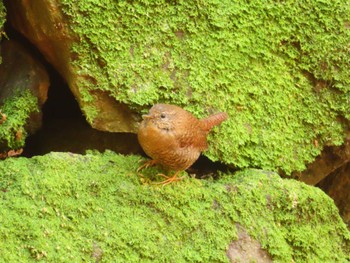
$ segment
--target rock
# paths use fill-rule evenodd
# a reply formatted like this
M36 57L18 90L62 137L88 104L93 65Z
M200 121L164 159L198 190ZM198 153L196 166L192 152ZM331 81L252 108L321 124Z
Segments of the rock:
M308 165L306 170L302 172L297 172L292 174L300 180L308 184L313 185L317 184L328 176L329 176L333 173L338 169L343 166L345 167L348 162L350 162L350 131L348 131L344 144L340 146L327 147L324 149L319 157L317 157L315 161Z
M79 103L82 110L85 114L92 127L103 131L118 132L136 132L138 117L125 104L118 102L102 90L87 91L81 84L83 82L91 82L98 86L98 83L87 74L79 72L79 68L71 63L77 54L72 50L73 44L79 42L79 36L70 30L70 24L63 12L60 1L52 1L40 0L34 5L27 1L23 0L7 1L7 7L9 15L9 19L14 27L33 43L42 53L45 57L58 71L66 81Z
M6 20L6 11L2 0L0 3L0 35L1 35L0 37L1 39L4 33L3 28L3 26ZM0 64L1 62L1 57L0 59Z
M0 217L0 237L1 257L4 262L26 262L34 259L49 262L67 262L77 258L82 261L125 262L224 262L237 258L232 253L244 254L246 248L252 248L248 252L256 262L272 261L281 262L348 262L350 253L350 233L341 219L333 201L319 189L294 180L282 179L275 173L258 170L246 170L233 174L229 173L216 180L197 180L188 176L180 182L164 187L148 184L146 178L163 179L154 175L162 171L152 168L145 170L143 179L136 173L141 157L136 155L125 156L108 151L104 153L91 152L85 155L66 153L52 153L31 158L10 158L0 162L1 192L0 210L4 216Z
M0 102L3 102L7 98L11 97L16 90L22 91L29 89L34 96L37 97L39 107L43 106L47 99L48 88L50 84L48 75L43 65L25 48L17 42L8 40L1 43L1 51L2 63L0 66Z
M350 147L350 131L348 131L344 144L340 146L327 147L323 150L321 155L312 163L308 165L306 171L295 173L293 175L305 183L312 185L316 185L326 192L335 202L345 223L350 224Z
M238 240L232 242L229 246L227 251L227 255L231 263L249 262L266 263L273 262L269 254L265 250L261 248L261 244L249 236L244 228L237 224L238 236Z
M138 116L157 102L166 102L184 106L198 117L208 116L211 112L226 111L230 117L228 121L210 135L211 148L204 154L212 160L222 162L239 168L254 167L285 172L288 176L294 171L301 171L320 154L325 146L339 145L343 142L346 124L349 120L350 105L346 99L349 95L350 58L348 52L350 34L347 4L329 1L325 4L311 1L306 4L288 0L282 4L257 2L252 3L196 2L191 1L169 2L136 1L129 3L114 1L102 6L100 0L83 1L37 0L35 5L25 0L7 0L6 4L10 21L16 29L31 40L67 81L89 123L95 128L107 131L136 131Z
M316 185L319 187L332 198L337 206L344 221L347 225L350 230L350 170L350 160L349 162L336 170L329 175Z
M2 63L0 66L0 99L2 114L3 118L5 115L7 119L2 121L0 128L1 151L8 149L16 149L22 147L27 134L33 134L41 127L42 119L41 108L46 101L49 84L49 77L44 67L34 56L18 43L14 41L2 41L1 46Z

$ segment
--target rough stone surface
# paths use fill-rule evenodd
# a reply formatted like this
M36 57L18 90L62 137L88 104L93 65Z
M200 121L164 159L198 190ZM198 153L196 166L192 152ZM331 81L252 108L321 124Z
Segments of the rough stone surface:
M43 65L25 48L19 43L15 41L7 41L2 41L0 49L3 61L0 67L0 102L3 102L6 98L11 97L16 90L22 91L26 89L30 90L32 94L38 98L38 103L41 108L47 99L48 89L50 84L48 75Z
M72 44L79 41L79 37L70 30L69 22L63 12L61 6L60 1L40 1L32 2L24 0L6 1L10 20L13 26L34 44L42 53L45 57L60 73L67 82L69 86L79 103L83 111L88 108L92 108L95 113L93 119L87 115L87 117L93 127L100 130L115 132L136 132L137 128L137 115L132 113L124 104L118 102L102 90L96 90L93 95L94 100L84 101L83 96L78 85L78 81L82 81L86 78L91 81L90 76L81 72L75 67L71 63L75 56L80 56L72 51Z
M3 30L3 26L6 20L6 11L5 7L2 0L1 2L0 0L0 36L1 34L0 39L1 39L3 35L4 31ZM0 58L0 64L1 62L1 56Z
M337 169L324 179L317 185L319 187L327 193L335 202L340 212L340 214L350 230L350 161L348 163Z
M205 154L212 160L219 160L239 168L256 167L271 170L282 170L288 175L295 171L301 171L320 154L324 146L342 145L347 123L350 118L349 98L350 94L350 59L348 52L350 35L348 3L340 0L327 2L315 1L304 3L290 0L281 2L242 1L238 2L215 0L209 2L203 1L158 2L146 0L129 3L116 1L103 5L100 0L82 1L63 0L37 1L14 0L6 2L13 25L33 42L67 80L90 124L99 129L113 131L136 131L137 113L144 112L157 102L166 102L183 106L198 117L208 116L211 112L226 111L230 117L226 123L210 135L211 146Z
M323 150L321 155L312 163L308 165L305 171L292 174L300 180L311 185L316 185L326 192L335 202L345 223L350 227L350 132L348 132L344 144L340 146L327 147Z
M343 166L345 167L348 162L350 162L350 131L348 131L344 144L340 146L327 147L323 150L321 155L312 163L308 165L306 170L302 172L297 172L292 175L296 176L300 180L308 184L313 185L317 184L328 176L329 176L338 169Z
M238 235L238 239L230 244L227 253L228 259L229 257L230 262L235 263L247 262L266 263L273 262L271 258L267 252L261 248L260 243L249 236L245 230L241 226L237 225Z
M247 170L232 174L222 174L220 180L197 180L187 176L181 181L163 188L150 183L164 179L155 175L163 171L153 168L146 169L142 178L136 172L141 157L136 155L124 156L109 151L104 153L90 152L85 155L66 153L56 153L30 158L10 158L0 162L0 254L3 262L28 262L41 260L45 262L72 262L73 258L86 262L101 260L101 262L228 262L228 250L235 240L242 246L241 255L247 247L258 251L258 242L265 252L255 254L257 263L266 258L267 253L274 262L348 262L350 253L350 233L341 219L333 201L319 189L294 180L282 179L275 173L258 170ZM242 233L242 227L249 237Z
M48 74L43 66L31 53L18 43L14 41L10 41L6 40L1 43L1 49L2 63L0 66L0 98L2 117L6 116L1 125L0 130L1 151L9 149L22 147L27 134L33 134L42 126L42 117L41 108L47 99L48 88L50 84Z

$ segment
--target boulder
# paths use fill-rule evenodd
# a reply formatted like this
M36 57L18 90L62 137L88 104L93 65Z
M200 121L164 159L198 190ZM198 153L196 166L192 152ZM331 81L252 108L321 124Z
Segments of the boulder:
M0 94L1 114L0 137L0 151L2 152L11 149L18 149L24 146L25 140L28 134L33 134L41 127L42 121L42 116L41 109L47 98L48 88L50 83L48 75L43 65L26 49L20 44L14 41L10 41L6 40L1 43L1 52L2 62L0 65Z
M329 175L324 179L317 185L319 187L329 195L333 199L339 210L340 214L350 230L350 190L349 192L350 186L350 161L349 161Z
M145 113L154 103L163 102L181 105L199 117L204 117L213 112L226 111L230 119L210 135L211 146L205 154L214 161L218 160L239 168L254 167L283 172L288 175L295 171L301 171L319 155L325 146L342 145L350 117L349 90L350 59L348 52L350 33L348 3L332 2L319 2L297 3L291 0L280 2L243 1L226 3L222 1L202 2L181 1L177 2L134 1L130 3L114 1L104 5L99 0L85 1L59 0L38 0L34 3L24 0L5 1L11 24L39 48L48 60L62 75L69 85L88 121L95 128L106 131L136 132L140 113Z
M350 226L350 183L350 134L348 131L344 145L338 146L326 147L320 156L312 163L308 165L306 171L295 173L293 175L305 183L318 186L333 199L338 208L343 219L348 226Z
M0 37L1 39L4 33L3 26L6 20L6 10L4 5L2 1L0 3L0 35L1 35ZM1 63L1 59L0 57L0 61Z
M91 75L81 72L77 65L72 64L72 61L76 60L75 56L81 56L73 50L73 44L79 43L79 36L70 29L71 25L62 7L61 1L38 1L34 4L30 2L20 0L18 1L7 1L7 7L10 21L14 27L33 43L62 76L68 84L71 90L75 96L92 127L103 131L120 132L136 132L137 128L136 115L131 112L126 105L117 101L110 96L108 91L98 89L91 93L83 88L80 84L85 82L99 84Z
M0 162L0 211L0 243L1 257L4 262L25 262L42 259L46 262L69 262L75 259L87 262L139 262L143 261L162 262L224 262L247 259L257 262L344 262L350 261L350 233L341 219L333 201L319 189L290 179L281 179L276 173L251 169L235 173L222 174L219 180L199 180L188 177L179 182L163 187L152 184L164 178L155 176L160 172L156 167L145 170L142 178L135 172L141 159L138 155L124 156L108 151L104 153L90 152L85 155L66 153L52 153L31 158L10 158Z
M266 250L262 249L261 244L250 236L247 233L244 228L237 224L238 239L232 242L229 246L227 253L230 262L234 263L241 262L249 262L268 263L273 262L270 255L268 254Z
M315 185L322 181L342 167L346 167L346 164L350 162L350 131L348 131L344 144L340 146L327 147L323 150L321 155L316 158L314 162L308 165L306 170L301 172L295 172L293 175L302 181L306 183L311 185Z

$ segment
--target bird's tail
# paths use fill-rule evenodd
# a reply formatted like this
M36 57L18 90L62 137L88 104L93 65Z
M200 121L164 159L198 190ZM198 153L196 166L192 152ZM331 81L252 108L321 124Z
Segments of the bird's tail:
M217 113L210 116L201 120L203 127L204 130L208 132L215 126L219 125L220 124L228 118L228 114L224 112L219 112L221 113Z

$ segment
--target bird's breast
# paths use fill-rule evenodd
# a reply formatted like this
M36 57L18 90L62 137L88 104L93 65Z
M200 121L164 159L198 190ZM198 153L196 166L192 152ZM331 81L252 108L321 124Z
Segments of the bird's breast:
M192 145L190 144L181 144L177 135L176 137L176 131L159 129L156 125L152 125L152 123L142 123L139 130L138 135L138 139L142 147L146 154L168 169L177 170L185 170L195 162L198 158L200 154L200 150Z

